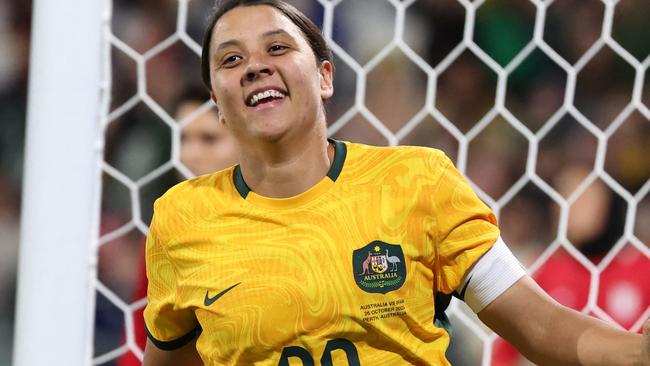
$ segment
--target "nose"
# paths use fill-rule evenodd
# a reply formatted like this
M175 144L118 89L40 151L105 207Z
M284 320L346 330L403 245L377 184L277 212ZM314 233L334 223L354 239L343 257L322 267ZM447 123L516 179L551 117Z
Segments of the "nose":
M249 82L253 82L259 79L273 74L273 70L267 65L259 62L249 64L245 71L244 77L244 81Z

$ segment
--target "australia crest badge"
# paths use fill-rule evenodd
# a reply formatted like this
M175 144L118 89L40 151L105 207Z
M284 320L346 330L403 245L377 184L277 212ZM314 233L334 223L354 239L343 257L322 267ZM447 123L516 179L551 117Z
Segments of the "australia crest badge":
M353 251L352 257L354 277L356 284L364 291L371 293L380 293L384 294L398 289L404 284L406 277L406 265L404 255L400 245L390 244L376 240L360 248Z

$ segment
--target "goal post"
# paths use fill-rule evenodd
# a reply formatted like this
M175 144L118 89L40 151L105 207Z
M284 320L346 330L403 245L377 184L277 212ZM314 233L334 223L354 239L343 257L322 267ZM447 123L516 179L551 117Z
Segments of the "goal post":
M91 351L89 340L92 336L93 287L89 284L95 272L92 259L97 235L101 153L100 124L101 86L103 56L102 18L106 8L103 0L34 1L31 48L22 214L13 363L17 366L56 365L80 366L89 364Z

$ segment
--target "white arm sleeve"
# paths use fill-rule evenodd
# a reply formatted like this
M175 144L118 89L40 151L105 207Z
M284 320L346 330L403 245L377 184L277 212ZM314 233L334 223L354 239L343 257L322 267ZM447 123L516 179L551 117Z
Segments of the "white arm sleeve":
M464 293L464 300L471 309L476 313L478 313L513 285L517 281L526 274L525 270L500 237L499 237L495 243L474 265L465 275L462 280L460 287Z

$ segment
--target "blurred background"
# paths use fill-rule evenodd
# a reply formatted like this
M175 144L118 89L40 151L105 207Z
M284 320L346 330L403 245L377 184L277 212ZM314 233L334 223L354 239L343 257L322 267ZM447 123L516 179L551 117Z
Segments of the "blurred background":
M28 66L31 8L31 1L11 1L0 1L0 365L10 365L13 330L17 255L18 245L23 159L23 146L25 126Z
M466 24L467 10L456 0L417 0L406 9L401 47L394 47L380 59L374 59L394 38L396 7L386 0L344 0L335 7L331 27L336 56L335 97L327 104L331 135L335 138L378 145L399 144L429 146L442 149L461 167L484 199L498 214L503 237L521 261L549 293L564 304L634 330L650 307L650 257L639 248L650 246L650 74L647 70L650 51L650 3L644 0L622 0L614 7L611 30L605 26L606 8L601 0L557 0L547 7L543 41L531 44L538 10L533 2L518 0L487 0L477 9L473 24ZM144 231L151 217L153 200L178 181L232 163L224 150L192 157L191 145L201 117L209 117L209 104L193 114L208 98L200 89L200 61L192 42L199 43L213 0L192 0L187 3L187 27L178 33L179 0L114 0L111 24L111 83L103 181L101 238L94 345L95 363L105 365L137 365L140 352L125 345L126 332L133 332L140 343L143 329L125 327L125 316L139 317L142 308ZM27 85L31 2L12 0L0 4L0 365L10 364L12 341ZM478 365L485 347L493 347L492 365L522 365L527 364L504 342L484 343L473 317L462 306L454 306L452 317L455 332L449 356L454 365ZM323 27L325 8L316 0L289 0ZM218 131L198 132L196 139L204 146L220 144L228 138ZM359 71L370 62L376 65L367 72L363 102L356 104ZM146 90L138 90L138 61L144 64ZM635 92L635 64L645 61L645 71ZM558 241L559 219L566 220L568 242ZM588 293L598 291L597 308L586 308ZM468 48L462 37L469 28L475 44ZM507 80L500 86L497 68L507 68ZM591 288L592 268L600 279L598 288ZM532 156L527 135L539 142ZM187 100L196 102L188 113L182 111ZM613 37L609 44L603 43L603 29ZM136 200L124 182L135 183ZM561 215L561 203L571 206L566 216ZM598 166L597 154L603 154L603 166ZM428 71L436 76L428 87ZM625 224L633 229L624 236ZM180 151L180 164L173 158ZM503 97L503 107L494 102Z

